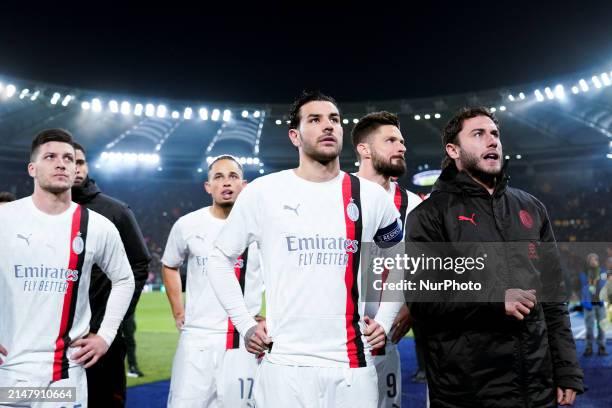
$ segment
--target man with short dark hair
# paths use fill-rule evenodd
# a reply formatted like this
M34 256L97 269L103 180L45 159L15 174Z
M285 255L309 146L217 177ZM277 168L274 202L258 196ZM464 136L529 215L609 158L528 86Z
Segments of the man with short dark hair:
M408 214L423 201L419 196L401 187L393 178L401 177L406 171L405 155L406 149L400 127L399 117L389 112L384 111L371 113L361 118L352 130L352 142L357 154L359 163L359 170L356 175L381 185L387 192L390 198L400 213L400 221L405 224ZM411 327L411 321L407 307L404 303L401 308L386 343L386 347L373 351L378 376L379 396L379 407L400 407L402 398L401 385L401 371L399 351L396 344L404 337ZM366 302L366 314L375 315L381 302ZM421 353L416 353L419 358Z
M76 176L75 153L71 135L62 129L50 129L37 134L32 144L28 173L34 180L34 192L31 196L0 206L0 240L3 244L0 259L0 297L3 303L0 313L0 355L0 387L41 387L53 393L52 387L76 387L76 398L74 404L87 406L87 382L84 368L90 368L107 352L131 300L134 288L134 279L118 231L106 218L71 201L71 187ZM88 291L93 263L101 266L112 283L103 319L96 334L89 331L90 313ZM64 404L30 401L27 397L14 403L32 406L59 406Z
M291 107L289 137L299 153L299 167L255 179L241 193L216 241L215 248L208 259L208 276L214 291L240 333L244 335L248 350L254 353L267 351L258 372L254 394L257 406L268 407L310 406L315 407L376 407L378 399L377 376L370 353L371 349L383 347L398 309L395 304L383 303L374 318L363 314L359 284L361 275L360 252L364 242L399 242L402 238L402 230L398 222L398 212L379 185L340 170L339 156L343 139L340 112L332 98L317 92L303 94ZM253 242L258 242L262 255L264 280L266 287L266 322L256 322L248 311L236 279L231 279L236 258Z
M96 211L112 222L119 232L132 270L135 283L135 291L127 313L124 318L119 334L104 357L95 365L87 369L87 375L89 387L89 406L120 407L124 406L126 394L126 376L124 362L130 334L125 331L131 327L135 330L134 315L140 294L148 276L148 267L150 256L140 229L132 211L129 206L101 192L94 180L89 177L89 171L85 149L75 141L76 176L72 191L73 200L86 208ZM93 265L89 293L92 314L90 330L93 334L97 332L104 317L105 307L110 293L111 285L103 269L98 265ZM135 345L128 358L128 371L136 375L141 374L135 362ZM131 340L133 343L133 330L131 330Z
M550 407L573 404L576 394L583 391L583 374L578 362L566 304L559 295L562 279L560 263L552 228L544 205L528 193L508 186L497 119L489 110L480 108L463 108L450 119L443 132L445 158L442 172L429 198L409 215L406 228L408 241L420 248L443 251L441 243L449 243L452 259L479 256L484 251L485 274L466 276L485 276L486 293L451 291L428 301L409 303L411 313L424 331L426 342L426 367L431 407ZM424 278L461 279L454 270L439 269Z
M16 199L15 195L10 192L2 191L4 192L0 192L0 205L6 203L11 202L16 200Z

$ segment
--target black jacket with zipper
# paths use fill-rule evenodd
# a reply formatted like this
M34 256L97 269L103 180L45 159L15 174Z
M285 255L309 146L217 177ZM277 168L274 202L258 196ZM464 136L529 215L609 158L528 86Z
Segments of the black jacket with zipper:
M502 296L506 289L515 288L528 289L545 285L541 281L546 274L548 287L552 279L561 283L561 269L551 226L545 207L539 200L524 191L508 187L505 169L492 195L468 175L451 164L442 173L435 185L430 197L409 214L406 229L406 241L417 243L467 242L472 243L495 243L491 247L498 252L489 255L487 266L502 278L497 296L489 302L417 302L408 304L412 315L422 329L426 350L426 364L431 407L556 407L557 387L574 389L579 393L583 392L583 372L579 366L566 303L559 301L538 303L522 322L506 314ZM545 262L540 264L528 255L528 248L537 248Z
M134 313L139 297L148 277L148 267L151 257L135 217L129 206L122 202L102 193L93 179L88 177L81 187L72 187L72 200L102 215L111 221L119 231L135 280L135 288L133 297L126 315ZM89 294L91 311L92 315L90 325L90 331L96 333L101 325L112 286L111 282L98 266L94 265L92 269Z

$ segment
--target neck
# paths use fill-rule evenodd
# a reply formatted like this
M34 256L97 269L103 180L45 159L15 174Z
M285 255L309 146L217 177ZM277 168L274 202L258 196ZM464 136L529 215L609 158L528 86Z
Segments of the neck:
M298 167L294 171L296 175L308 181L315 182L323 182L331 180L339 175L340 169L339 158L336 158L326 163L322 163L312 159L304 155L300 155L300 162Z
M360 163L359 171L356 174L356 175L378 184L382 186L385 190L389 190L391 181L389 177L379 173L372 166L371 161L367 160L367 159Z
M210 210L211 214L216 218L223 219L227 219L231 211L233 206L219 206L218 204L214 203L213 204Z
M47 214L52 215L61 214L69 208L71 204L71 190L69 189L61 193L55 194L41 189L36 185L32 195L32 199L35 206L41 211Z
M492 183L490 184L485 182L477 177L467 170L465 169L456 161L455 164L458 171L463 171L471 177L476 183L480 185L487 190L487 191L491 196L494 193L496 184L495 182L495 178L494 178Z

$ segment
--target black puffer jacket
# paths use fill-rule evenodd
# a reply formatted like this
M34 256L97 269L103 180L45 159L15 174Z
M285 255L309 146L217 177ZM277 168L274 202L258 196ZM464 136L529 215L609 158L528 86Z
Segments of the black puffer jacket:
M570 388L583 393L583 374L578 362L566 304L562 302L539 302L523 322L505 315L503 297L497 296L492 302L419 302L409 304L411 313L423 330L430 401L432 407L556 407L556 387ZM507 179L504 175L492 195L465 173L452 165L443 171L430 197L410 213L406 227L407 241L418 243L446 242L497 243L498 253L489 254L490 264L505 279L502 293L510 288L532 289L547 270L549 275L561 279L560 267L552 230L546 211L542 203L528 193L507 186ZM527 245L549 251L545 265L537 264L528 254Z
M82 186L72 188L72 200L102 215L111 221L119 231L130 264L134 275L135 283L135 289L132 301L126 315L127 316L134 312L138 300L144 285L148 277L148 265L151 258L140 229L132 211L128 206L120 201L102 193L93 179L87 178ZM90 326L90 330L96 334L102 322L107 302L111 289L111 282L98 266L94 265L92 269L89 295L92 316Z

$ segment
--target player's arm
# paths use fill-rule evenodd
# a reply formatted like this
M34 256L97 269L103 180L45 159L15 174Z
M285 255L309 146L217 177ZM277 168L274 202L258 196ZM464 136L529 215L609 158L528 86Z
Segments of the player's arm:
M75 340L70 346L81 348L71 356L78 364L84 364L85 368L91 367L105 354L114 338L133 297L134 289L134 277L118 231L111 222L103 218L105 222L100 224L100 228L105 228L106 232L102 234L100 244L95 250L95 263L99 265L112 283L111 291L107 303L103 320L97 334L90 333L86 338Z
M135 282L135 288L133 297L128 310L128 314L134 312L141 293L148 277L149 269L149 265L151 257L138 224L132 211L129 207L122 207L121 215L118 221L118 229L125 247L126 252L130 265L132 269Z
M177 329L182 329L184 322L184 306L182 296L182 284L179 269L188 251L188 248L182 232L180 218L173 226L168 237L162 260L162 278L168 299L170 304Z
M0 355L7 356L8 356L8 352L0 343ZM0 358L0 364L4 363L3 362L2 358Z
M583 381L583 372L579 364L576 352L576 347L571 328L567 303L560 301L541 301L546 322L548 337L554 369L554 381L558 388L558 404L567 405L575 396L575 392L580 393L584 392ZM540 247L545 252L541 254L542 279L548 280L544 282L545 297L555 298L562 284L562 275L560 261L555 239L548 216L542 204L544 223L540 233L542 245Z
M181 330L184 324L184 307L182 297L182 283L180 273L178 269L163 265L162 270L162 278L165 289L172 311L177 329Z
M374 349L383 347L386 341L386 337L392 328L393 322L403 303L384 293L376 316L372 320L369 316L365 316L364 320L366 327L364 333L368 342ZM386 256L400 249L400 245L396 245L403 241L403 231L399 221L399 213L395 207L388 199L385 195L381 195L381 203L383 206L380 211L381 215L379 224L379 228L374 236L374 240ZM392 274L397 275L397 270ZM397 276L393 279L397 280Z
M259 214L259 209L255 182L245 188L239 196L224 226L220 232L215 242L215 247L209 257L207 267L209 281L219 301L226 311L236 328L245 338L245 342L249 351L255 353L261 353L270 341L265 330L265 321L257 323L248 311L241 289L234 273L234 265L239 255L253 242L259 239L260 231L258 220Z

